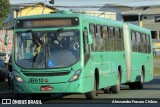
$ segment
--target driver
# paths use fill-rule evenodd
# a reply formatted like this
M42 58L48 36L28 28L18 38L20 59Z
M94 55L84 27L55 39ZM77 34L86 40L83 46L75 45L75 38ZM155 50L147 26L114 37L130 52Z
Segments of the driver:
M70 41L69 49L68 47L69 51L73 52L72 53L75 57L77 60L79 57L79 45L77 41L73 40Z

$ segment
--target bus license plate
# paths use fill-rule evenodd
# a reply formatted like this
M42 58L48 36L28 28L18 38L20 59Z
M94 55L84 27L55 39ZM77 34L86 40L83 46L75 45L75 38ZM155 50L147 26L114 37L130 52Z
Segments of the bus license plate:
M28 82L29 83L44 83L45 81L45 79L43 78L30 78Z
M41 86L40 90L41 88L41 91L50 91L54 88L50 86Z

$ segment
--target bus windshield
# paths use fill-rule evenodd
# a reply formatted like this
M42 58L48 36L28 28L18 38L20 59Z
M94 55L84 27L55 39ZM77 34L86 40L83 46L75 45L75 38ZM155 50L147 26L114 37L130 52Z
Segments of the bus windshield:
M72 65L78 61L79 59L80 48L79 47L79 31L77 30L68 30L58 29L60 30L50 31L33 31L31 30L23 32L17 32L15 38L16 43L15 48L15 62L20 66L23 68L35 69L40 68L51 68L64 67L68 67Z

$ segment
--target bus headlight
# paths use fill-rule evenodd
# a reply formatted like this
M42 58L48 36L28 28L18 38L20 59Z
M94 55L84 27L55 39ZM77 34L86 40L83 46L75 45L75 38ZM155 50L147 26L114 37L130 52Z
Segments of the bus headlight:
M72 82L78 80L78 79L80 76L82 70L80 68L79 70L75 72L75 74L71 77L73 78L70 78L69 82Z
M18 73L14 71L14 75L17 81L21 83L23 82L23 80Z

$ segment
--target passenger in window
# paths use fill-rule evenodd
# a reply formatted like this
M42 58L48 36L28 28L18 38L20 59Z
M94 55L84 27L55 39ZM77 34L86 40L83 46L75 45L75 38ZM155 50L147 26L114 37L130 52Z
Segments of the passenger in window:
M103 34L103 38L106 39L109 37L108 32L107 30L104 30Z
M105 51L111 50L109 48L109 38L108 40L109 37L107 28L104 28L103 36L104 40L104 45Z
M118 37L120 40L121 38L121 30L119 28Z

